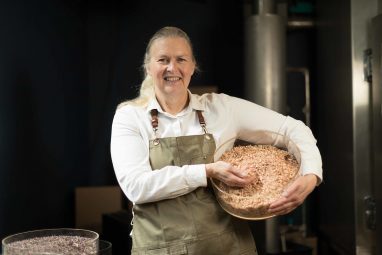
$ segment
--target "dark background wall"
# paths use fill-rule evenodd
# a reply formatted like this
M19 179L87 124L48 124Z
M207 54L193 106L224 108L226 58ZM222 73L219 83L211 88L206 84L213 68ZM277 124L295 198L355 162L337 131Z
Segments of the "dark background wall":
M116 105L123 100L135 96L142 76L140 68L146 44L152 34L163 25L174 25L183 28L191 37L202 72L195 77L192 85L219 85L219 91L242 97L243 75L242 47L243 33L243 1L229 0L225 1L209 0L118 1L44 0L33 1L23 0L1 0L0 8L0 239L14 233L35 229L74 226L74 187L116 184L109 153L110 126Z
M0 7L1 30L0 89L1 100L0 187L0 237L16 232L43 227L71 226L73 221L73 191L76 186L89 184L92 173L90 168L89 125L88 121L89 101L87 76L86 31L78 6L57 1L46 1L34 2L33 1L2 1Z

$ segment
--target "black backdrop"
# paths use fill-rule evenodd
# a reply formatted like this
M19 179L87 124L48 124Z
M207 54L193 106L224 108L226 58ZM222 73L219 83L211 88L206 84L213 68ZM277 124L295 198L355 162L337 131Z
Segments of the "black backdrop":
M14 233L35 229L74 226L74 189L78 186L111 185L116 183L109 155L110 126L116 105L124 99L136 96L137 88L142 76L140 69L146 43L154 32L162 26L171 25L182 27L190 36L194 43L196 56L203 71L194 78L192 85L218 85L220 91L236 96L242 96L243 86L242 59L243 31L242 2L235 0L220 1L216 0L161 0L124 1L108 0L101 1L63 0L0 0L0 7L0 239Z

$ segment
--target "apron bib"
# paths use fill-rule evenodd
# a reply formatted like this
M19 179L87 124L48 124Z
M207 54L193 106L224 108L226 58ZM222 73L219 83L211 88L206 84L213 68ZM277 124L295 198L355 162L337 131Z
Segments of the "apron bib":
M246 222L231 216L221 208L210 188L199 187L192 192L172 199L163 200L156 202L134 205L133 231L132 235L133 241L132 255L147 255L151 254L160 255L169 254L173 255L184 254L207 255L257 255L256 247L250 230ZM172 165L177 166L212 163L216 147L213 135L206 132L204 120L201 112L197 111L200 123L204 131L204 135L197 135L161 138L156 138L150 141L150 151L149 156L152 169L160 169L165 166ZM158 125L157 111L152 109L152 122L155 133Z

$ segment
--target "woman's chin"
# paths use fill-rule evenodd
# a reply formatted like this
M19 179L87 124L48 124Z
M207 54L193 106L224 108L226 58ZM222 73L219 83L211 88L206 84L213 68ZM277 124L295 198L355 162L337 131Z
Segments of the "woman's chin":
M187 88L186 90L183 86L177 85L173 85L171 86L167 86L165 90L165 92L167 95L180 96L187 93Z

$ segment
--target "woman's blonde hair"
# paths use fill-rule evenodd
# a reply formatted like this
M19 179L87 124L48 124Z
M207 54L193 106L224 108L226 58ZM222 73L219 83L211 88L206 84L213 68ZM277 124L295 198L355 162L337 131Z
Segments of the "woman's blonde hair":
M191 49L192 59L195 64L195 70L197 71L198 69L195 58L193 53L193 49L191 41L188 35L181 29L176 27L166 26L157 31L151 38L146 48L144 59L142 67L144 72L144 80L142 81L139 96L134 99L125 101L118 105L118 108L128 104L138 106L143 106L141 107L147 106L148 102L155 96L154 88L154 84L151 76L147 74L147 66L151 58L150 53L151 48L153 44L157 39L161 39L171 37L179 37L185 39L189 45Z

